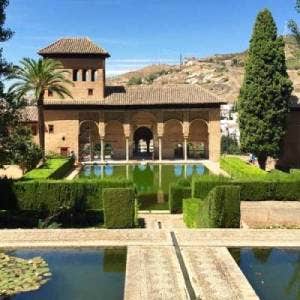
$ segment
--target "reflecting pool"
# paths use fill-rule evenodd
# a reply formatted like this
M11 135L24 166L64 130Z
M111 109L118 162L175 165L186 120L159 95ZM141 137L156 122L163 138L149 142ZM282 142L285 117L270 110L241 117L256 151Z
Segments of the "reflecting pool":
M201 164L146 164L140 163L142 164L130 165L84 165L79 175L80 178L88 177L89 178L126 178L132 180L135 184L138 192L138 196L140 204L140 209L144 210L153 209L168 209L168 192L170 183L175 182L179 179L190 179L194 175L202 175L208 173L208 169Z
M49 266L52 276L50 280L37 291L24 293L11 297L12 300L64 300L68 299L77 300L102 300L116 300L123 299L126 262L126 249L122 248L106 248L98 249L35 249L25 250L25 249L6 252L10 255L28 259L39 256L46 260Z
M232 255L236 261L261 300L300 300L300 249L284 249L272 248L266 249L244 248L239 249L229 249Z

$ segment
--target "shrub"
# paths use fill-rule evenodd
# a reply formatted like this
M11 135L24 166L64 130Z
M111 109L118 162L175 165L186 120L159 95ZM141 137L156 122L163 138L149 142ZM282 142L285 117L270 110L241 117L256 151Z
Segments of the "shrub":
M194 176L192 180L192 197L195 198L205 199L210 191L215 187L219 185L223 185L227 183L229 184L230 183L230 179L222 176L208 175L205 175L201 176Z
M240 188L237 186L217 186L211 190L204 200L198 198L184 199L183 210L184 222L188 227L199 228L240 228Z
M221 153L226 154L236 154L236 155L241 153L241 152L237 139L233 137L229 136L222 136L221 141Z
M198 198L189 198L187 199L183 199L183 219L185 224L190 228L199 228L200 226L200 219L202 215L202 209L204 202L204 201Z
M182 209L183 201L184 198L190 198L191 196L191 188L188 186L176 184L171 184L169 190L169 209L171 213L182 213Z
M78 211L83 211L89 209L103 209L102 194L103 188L116 187L133 187L133 183L125 179L101 180L86 180L81 179L70 181L62 180L35 180L14 182L10 180L0 180L0 190L1 196L0 205L0 209L7 210L32 210L53 213L65 208L72 209Z
M48 159L45 163L45 164L40 167L29 172L23 176L22 180L30 180L51 179L60 179L64 177L72 168L74 164L74 159L72 158L57 158L53 159Z
M139 76L134 76L130 78L128 82L128 85L141 85L142 83L142 78Z
M135 223L135 194L133 188L107 188L103 190L103 198L104 216L105 226L108 228L130 228L134 227Z
M240 228L240 188L237 186L218 186L211 191L206 199L205 199L203 207L203 214L208 216L200 219L200 227L219 228Z

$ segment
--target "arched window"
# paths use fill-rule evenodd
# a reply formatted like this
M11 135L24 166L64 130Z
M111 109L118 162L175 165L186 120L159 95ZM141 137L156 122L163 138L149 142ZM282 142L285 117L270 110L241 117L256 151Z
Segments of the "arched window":
M78 81L78 74L79 76L78 72L79 74L78 70L73 70L73 81Z
M92 70L91 73L91 81L96 81L97 79L97 70Z

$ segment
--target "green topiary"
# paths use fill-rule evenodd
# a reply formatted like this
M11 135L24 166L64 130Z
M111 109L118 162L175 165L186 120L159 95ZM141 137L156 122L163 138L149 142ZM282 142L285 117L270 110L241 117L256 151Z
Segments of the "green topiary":
M105 188L103 191L103 196L104 218L105 226L108 228L130 228L134 227L135 223L135 194L134 189L130 188Z
M191 189L190 187L185 185L184 183L183 185L177 184L171 184L169 188L169 209L172 214L177 213L182 213L182 211L183 199L191 197Z

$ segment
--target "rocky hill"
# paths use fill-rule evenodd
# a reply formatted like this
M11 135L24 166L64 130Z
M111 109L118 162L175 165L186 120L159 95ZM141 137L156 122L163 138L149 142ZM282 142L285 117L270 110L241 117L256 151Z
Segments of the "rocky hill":
M173 84L193 84L200 85L205 88L218 95L225 100L229 102L233 102L237 99L244 74L244 63L248 52L239 53L216 55L204 59L192 58L186 58L182 65L153 65L131 72L127 73L108 79L110 85L147 85L152 84L156 85ZM286 55L289 75L294 84L294 92L300 99L300 48L291 37L286 37Z

